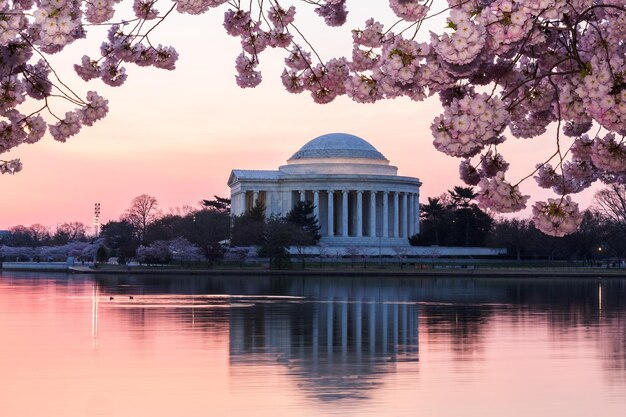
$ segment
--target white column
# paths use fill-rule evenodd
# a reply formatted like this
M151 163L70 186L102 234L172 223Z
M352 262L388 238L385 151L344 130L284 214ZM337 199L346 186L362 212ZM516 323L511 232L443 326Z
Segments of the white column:
M232 203L231 210L233 215L241 215L245 213L245 191L244 191L232 197Z
M300 202L304 202L305 200L305 192L304 190L300 190L299 193L299 200Z
M285 214L293 208L294 206L293 191L289 190L291 191L286 191L285 193L287 196L287 206L285 207L281 207L283 208L283 212L281 213Z
M356 236L361 237L363 234L363 206L362 202L363 198L363 191L358 190L360 191L357 191L357 197L356 220Z
M383 210L382 237L386 237L385 238L389 236L389 225L388 218L389 220L388 203L388 194L390 194L386 191L384 192L383 193Z
M328 194L328 203L327 207L328 211L328 236L334 236L334 191L329 189Z
M266 205L265 214L265 218L268 219L270 218L273 210L272 203L272 192L270 191L265 191L265 207Z
M399 238L399 193L397 192L393 192L393 237L397 238L398 236Z
M408 220L407 225L409 229L408 231L408 235L406 236L413 236L413 193L407 193L406 196L408 202L407 207L408 207L407 216Z
M313 192L314 196L314 202L313 200L314 208L314 215L315 215L318 222L318 225L321 225L320 215L319 200L319 191L316 190Z
M414 233L419 235L420 231L420 222L419 224L420 218L420 214L419 209L420 211L419 204L419 193L415 193L414 204Z
M259 192L258 190L254 190L253 193L252 207L251 208L255 206L257 201L259 197Z
M376 237L376 192L371 190L370 195L370 211L369 226L370 234L368 234L372 237Z
M408 202L407 193L405 192L403 193L402 194L402 237L407 238L408 238Z
M343 198L342 199L342 236L348 236L348 191L343 190L342 193Z

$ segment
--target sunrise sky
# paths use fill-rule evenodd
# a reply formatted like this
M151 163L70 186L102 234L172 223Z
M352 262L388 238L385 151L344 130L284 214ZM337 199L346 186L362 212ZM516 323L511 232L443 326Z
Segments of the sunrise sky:
M223 8L198 16L171 15L156 31L153 42L175 45L180 56L174 72L126 65L129 78L122 87L110 88L98 80L86 83L76 76L71 66L85 54L96 56L98 47L104 36L91 29L88 40L79 41L51 60L57 71L80 95L94 89L109 100L110 115L63 143L56 142L47 134L38 144L19 147L2 155L2 159L22 158L24 170L14 176L0 175L0 229L37 223L52 227L61 222L79 220L91 226L94 203L101 203L101 223L117 219L136 195L148 194L156 197L162 210L188 205L197 206L201 199L228 195L227 179L231 169L275 169L310 139L329 132L349 132L367 140L399 168L399 175L419 177L423 183L421 197L435 196L460 183L458 179L458 161L434 150L429 127L432 119L442 111L437 96L417 104L405 98L363 106L343 97L328 105L316 105L307 94L291 95L284 90L279 79L284 51L267 51L260 55L264 81L257 89L241 90L235 83L234 61L240 50L238 39L229 37L222 28ZM350 28L361 27L371 15L382 16L381 21L392 22L386 2L357 10L349 1L350 15L344 28L330 29L315 15L299 11L296 21L325 60L341 55L349 55L351 50ZM544 161L554 149L553 129L551 133L531 140L511 140L499 149L512 166L507 176L513 183L529 174L537 162ZM552 196L529 179L521 187L534 200ZM596 187L574 197L584 209L590 204ZM432 20L432 30L442 31L443 20ZM58 103L59 114L67 110Z

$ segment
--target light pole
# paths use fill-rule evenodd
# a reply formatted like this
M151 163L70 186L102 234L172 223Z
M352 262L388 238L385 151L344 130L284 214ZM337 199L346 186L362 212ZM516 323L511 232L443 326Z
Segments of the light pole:
M94 227L95 237L96 239L99 235L100 215L100 203L95 203L94 210L94 214L93 223Z

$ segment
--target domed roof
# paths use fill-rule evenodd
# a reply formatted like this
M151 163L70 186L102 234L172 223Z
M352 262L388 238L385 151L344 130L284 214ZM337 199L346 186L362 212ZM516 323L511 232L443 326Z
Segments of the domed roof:
M363 139L356 136L344 133L330 133L313 139L304 145L300 150L293 154L290 160L307 159L338 158L351 158L381 160L386 161L385 157L369 143Z

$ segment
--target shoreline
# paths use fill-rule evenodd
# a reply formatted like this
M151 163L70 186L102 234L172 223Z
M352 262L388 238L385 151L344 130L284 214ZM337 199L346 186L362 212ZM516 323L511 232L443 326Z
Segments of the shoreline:
M156 267L111 268L101 267L96 269L86 266L76 266L61 270L57 268L46 268L44 264L36 268L0 268L0 271L19 272L52 272L76 275L91 274L101 275L105 274L112 275L206 276L273 276L278 277L293 276L332 277L401 277L408 278L465 277L488 278L609 278L626 279L626 268L580 268L576 269L540 267L532 268L449 268L423 269L411 268L386 270L373 267L369 269L360 268L356 269L294 269L280 270L233 268L225 269L199 269Z

